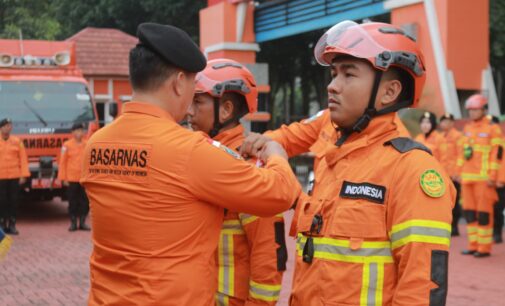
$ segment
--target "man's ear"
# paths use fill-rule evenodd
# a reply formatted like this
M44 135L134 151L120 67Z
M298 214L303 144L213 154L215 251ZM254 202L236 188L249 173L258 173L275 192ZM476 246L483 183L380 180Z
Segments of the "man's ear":
M232 101L227 99L227 100L224 101L220 103L219 114L219 118L221 122L226 122L226 121L231 119L233 115L234 111L234 105Z
M174 76L169 77L165 82L170 82L172 87L173 87L174 94L177 96L181 96L185 93L186 79L187 77L185 73L181 71L177 71Z
M379 101L380 107L378 108L383 108L391 105L395 103L398 99L402 91L402 84L399 80L395 79L392 80L384 80L381 84L380 88L381 86Z

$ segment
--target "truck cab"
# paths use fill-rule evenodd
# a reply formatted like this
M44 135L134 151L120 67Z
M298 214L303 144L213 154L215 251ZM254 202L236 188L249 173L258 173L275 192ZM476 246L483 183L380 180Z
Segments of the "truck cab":
M30 196L41 199L48 200L55 196L62 196L62 189L61 182L57 179L58 167L58 161L62 144L71 137L71 126L76 122L83 123L86 128L88 137L99 128L96 109L88 89L88 85L81 72L75 64L75 46L73 42L0 40L0 117L12 119L13 129L12 133L22 139L27 152L31 177L23 188Z

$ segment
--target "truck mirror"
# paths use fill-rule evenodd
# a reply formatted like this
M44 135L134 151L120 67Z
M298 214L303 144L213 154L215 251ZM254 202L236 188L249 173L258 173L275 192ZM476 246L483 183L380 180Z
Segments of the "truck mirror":
M109 115L114 118L118 115L118 106L117 102L112 101L114 102L109 102L108 105Z

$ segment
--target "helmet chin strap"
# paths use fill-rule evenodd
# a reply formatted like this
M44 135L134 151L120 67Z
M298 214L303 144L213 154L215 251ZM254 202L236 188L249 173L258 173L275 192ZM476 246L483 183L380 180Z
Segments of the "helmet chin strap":
M341 136L334 145L341 147L351 134L355 132L359 133L366 129L372 119L379 116L395 112L403 108L409 107L413 102L410 97L399 101L392 105L379 110L375 109L375 102L377 95L380 82L382 78L383 72L382 70L376 70L375 78L369 102L367 107L363 114L356 122L352 128L337 128L337 130L341 131Z
M378 90L383 73L382 70L376 70L374 81L371 94L368 105L363 114L355 123L351 128L337 128L341 133L341 137L336 141L336 146L341 147L351 134L356 132L359 133L363 131L368 126L370 122L378 113L375 107L375 102L377 95Z
M238 120L237 119L236 116L233 117L229 119L222 123L221 123L219 119L220 99L218 98L214 98L214 120L213 127L209 133L209 137L213 138L218 135L220 130L225 127L234 122Z

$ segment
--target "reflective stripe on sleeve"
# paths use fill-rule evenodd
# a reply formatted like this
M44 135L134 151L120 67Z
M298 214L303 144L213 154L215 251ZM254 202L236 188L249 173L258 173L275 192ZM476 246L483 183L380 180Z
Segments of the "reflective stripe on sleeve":
M412 242L428 243L444 245L448 247L450 246L451 224L429 220L412 220L393 226L391 233L390 234L392 250Z
M264 301L277 301L279 298L281 289L281 285L276 285L262 284L255 282L252 280L250 280L249 285L249 294L252 298Z

